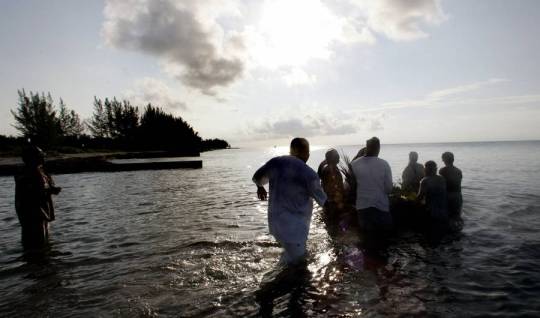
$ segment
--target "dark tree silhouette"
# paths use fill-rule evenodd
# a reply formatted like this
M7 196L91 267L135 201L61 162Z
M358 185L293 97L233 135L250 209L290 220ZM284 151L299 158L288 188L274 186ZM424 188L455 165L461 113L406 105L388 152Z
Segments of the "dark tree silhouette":
M139 131L139 137L140 145L146 149L151 150L160 150L183 151L191 150L200 151L201 143L201 139L191 126L180 117L176 117L166 113L161 109L148 104L141 118L141 123Z
M10 110L16 121L14 126L24 137L32 140L32 142L45 148L49 148L57 143L62 134L62 128L58 117L53 105L53 101L51 95L39 94L30 92L28 96L24 90L18 90L19 99L16 111Z
M203 150L226 149L231 147L230 146L228 142L224 140L215 138L213 139L207 139L203 140L202 145L202 150Z
M77 137L81 136L84 132L85 128L82 123L78 114L73 110L69 110L66 106L62 99L60 99L59 106L59 120L61 131L62 136L67 137Z
M139 111L137 107L133 106L126 100L119 102L116 98L110 99L106 98L103 100L94 97L94 113L88 124L89 129L93 136L100 139L110 139L115 140L117 144L123 144L127 146L133 143L139 127Z
M110 133L113 138L125 139L129 139L134 136L139 125L139 111L137 107L132 106L129 102L125 100L122 103L114 98L108 104L106 99L107 110L109 108L108 115L109 122L108 123Z
M97 99L94 95L94 110L93 114L91 118L87 123L88 128L93 136L99 138L105 138L110 137L108 129L108 121L107 114L101 99Z
M225 140L215 139L203 140L193 128L185 121L181 117L166 113L160 108L148 104L141 116L138 107L132 106L128 100L119 101L115 98L102 100L94 97L94 112L91 118L86 121L86 125L93 137L84 134L85 127L81 122L79 115L73 110L68 109L63 100L59 99L59 105L55 108L51 95L40 94L31 92L28 96L24 90L18 90L19 100L17 109L11 111L16 121L15 126L21 133L24 140L29 138L35 143L46 148L61 146L63 150L75 151L79 148L101 149L159 150L170 151L187 155L195 155L204 150L230 148L229 144ZM11 139L6 137L0 140L0 148L14 149L15 145L23 142L18 138Z

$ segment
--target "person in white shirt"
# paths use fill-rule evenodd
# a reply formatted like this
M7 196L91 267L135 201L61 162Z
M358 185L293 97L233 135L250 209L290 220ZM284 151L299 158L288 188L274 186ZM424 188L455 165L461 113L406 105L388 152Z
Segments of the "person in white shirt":
M294 138L291 142L289 156L282 156L273 158L255 172L253 179L258 188L257 195L260 200L266 200L268 195L264 187L265 183L269 183L268 223L270 232L284 249L280 263L291 265L302 263L306 254L306 243L309 232L314 198L321 207L326 203L327 197L321 186L320 180L316 172L306 164L309 157L309 142L303 138Z
M385 160L378 158L380 150L380 142L378 138L374 137L366 141L366 153L364 157L353 160L351 164L352 170L356 180L356 206L360 228L364 236L364 241L366 249L378 249L385 246L387 236L392 228L392 217L389 211L389 203L388 194L391 193L393 185L391 169L389 165Z

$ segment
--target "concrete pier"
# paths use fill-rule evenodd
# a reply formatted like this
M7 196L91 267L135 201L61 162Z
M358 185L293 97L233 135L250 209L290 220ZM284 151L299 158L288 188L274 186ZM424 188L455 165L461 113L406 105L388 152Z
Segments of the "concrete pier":
M202 168L202 160L186 160L164 161L156 161L150 162L146 161L140 162L117 162L120 160L115 160L116 162L109 161L107 157L87 157L83 158L74 158L58 159L46 161L45 166L48 172L52 174L64 174L90 172L107 172L130 171L150 170L185 169L198 169ZM0 165L0 176L12 176L22 169L23 164L9 164L5 165Z

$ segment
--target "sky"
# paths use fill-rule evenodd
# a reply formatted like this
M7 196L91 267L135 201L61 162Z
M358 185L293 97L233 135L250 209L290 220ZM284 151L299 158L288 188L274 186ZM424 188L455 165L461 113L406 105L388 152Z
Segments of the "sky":
M205 138L222 138L237 146L286 144L293 136L307 137L312 144L339 145L358 144L375 135L384 143L481 141L540 139L540 38L537 33L540 19L540 1L468 0L203 0L191 1L155 0L59 1L0 1L0 134L16 135L10 110L17 107L17 91L50 92L55 100L61 98L85 120L92 115L93 98L118 97L143 107L149 102L185 119Z

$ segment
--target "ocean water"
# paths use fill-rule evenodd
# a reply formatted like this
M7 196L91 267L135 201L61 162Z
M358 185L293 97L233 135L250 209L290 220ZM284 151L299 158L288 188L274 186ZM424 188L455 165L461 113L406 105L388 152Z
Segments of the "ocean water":
M14 209L14 183L12 178L0 178L0 317L116 317L259 316L259 307L255 297L263 282L272 282L281 249L268 234L266 215L267 203L257 200L251 177L255 170L268 159L285 152L285 148L266 149L236 149L203 153L204 168L200 170L150 171L56 175L56 183L64 189L56 199L57 220L51 224L51 251L38 262L27 262L20 246L20 230ZM388 263L351 269L340 256L343 250L331 240L320 218L320 208L316 208L309 238L309 275L293 290L274 299L274 316L350 317L363 316L434 316L457 317L482 316L540 316L540 142L473 143L400 145L383 145L380 156L388 161L398 182L409 151L418 151L422 162L432 159L439 163L442 151L454 151L457 165L463 172L464 230L434 247L418 235L407 234L397 237L390 246ZM309 164L315 169L324 156L325 147L313 147ZM359 147L336 147L351 157Z

